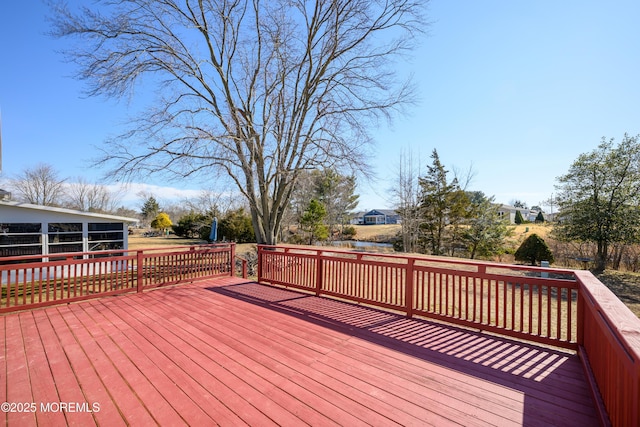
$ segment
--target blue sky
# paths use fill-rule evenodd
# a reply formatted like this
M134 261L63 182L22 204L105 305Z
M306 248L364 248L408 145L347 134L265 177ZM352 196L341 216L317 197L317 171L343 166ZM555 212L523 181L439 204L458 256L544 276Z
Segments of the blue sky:
M402 150L410 150L425 166L434 147L449 170L472 168L476 175L469 188L482 191L505 204L517 198L535 206L552 195L557 177L565 173L579 154L595 149L603 136L620 140L625 133L640 135L640 1L492 1L432 0L427 14L433 25L411 60L398 65L400 71L413 74L421 101L404 116L397 118L392 126L372 130L377 142L372 164L377 181L360 184L361 209L392 208L389 197ZM0 182L42 161L53 164L65 177L96 180L105 172L89 166L98 146L109 136L117 133L128 116L128 103L82 96L83 84L73 79L74 69L59 53L65 42L47 37L46 6L38 0L1 3L0 7L0 108L2 112L3 168ZM196 194L201 185L193 182L170 182L151 177L145 184L162 199L177 193L184 195ZM137 204L134 190L125 203Z

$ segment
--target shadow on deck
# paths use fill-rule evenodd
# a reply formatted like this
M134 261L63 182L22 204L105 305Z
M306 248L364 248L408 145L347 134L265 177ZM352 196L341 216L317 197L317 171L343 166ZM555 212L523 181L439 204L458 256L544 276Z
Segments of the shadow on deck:
M548 425L577 426L598 425L595 409L578 356L574 353L519 341L422 319L407 319L405 316L351 303L322 298L296 291L249 282L219 287L209 287L211 291L297 318L408 356L398 363L398 359L388 354L349 353L352 365L375 366L388 374L389 384L401 385L405 380L433 384L426 386L444 401L448 400L477 405L478 409L491 415L476 413L472 410L455 421L465 424L471 416L481 423L503 425L520 420L523 426ZM412 364L411 357L436 366L428 368L421 378L410 371L403 371L403 363Z

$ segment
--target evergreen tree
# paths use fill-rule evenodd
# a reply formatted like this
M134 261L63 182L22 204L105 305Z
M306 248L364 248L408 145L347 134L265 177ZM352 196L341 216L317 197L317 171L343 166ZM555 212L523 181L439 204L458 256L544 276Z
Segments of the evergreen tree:
M149 196L145 201L142 207L141 212L143 220L147 222L155 218L158 214L160 210L160 206L156 200L153 196Z
M640 176L640 135L633 137L626 135L617 146L613 144L613 140L602 140L601 144L592 152L580 155L570 168L567 174L559 178L560 185L558 198L560 210L560 221L555 229L556 235L563 240L594 242L596 246L596 271L604 271L610 246L614 244L629 244L638 242L640 225Z
M543 223L545 220L542 212L540 210L537 215L535 219L535 222L538 223Z
M520 261L527 261L531 263L531 265L537 265L538 261L546 260L553 264L554 260L554 256L544 240L536 234L534 233L527 238L520 246L515 253L515 260Z
M224 239L237 242L238 243L251 243L256 241L255 235L252 223L251 216L246 212L244 208L240 208L228 212L220 221L218 227L218 235ZM210 231L210 223L209 225L208 231Z
M326 240L329 234L328 229L323 223L323 221L326 215L326 210L322 203L312 198L307 209L301 217L301 224L304 230L309 232L309 245L313 244L316 240Z
M315 194L318 201L322 203L326 210L325 222L328 226L330 236L332 236L338 225L343 226L348 213L357 207L359 196L355 194L356 184L355 176L345 176L341 175L332 169L326 169L319 172L315 180Z
M420 203L422 215L420 227L425 246L435 255L441 255L443 251L443 242L447 225L458 223L460 217L465 210L461 208L461 190L455 177L450 183L447 178L448 172L440 161L437 151L434 149L431 156L432 164L427 167L427 176L419 178L421 197Z
M495 204L493 197L488 198L482 193L471 196L472 204L472 212L468 221L468 227L464 233L463 238L467 245L470 258L473 259L477 256L489 257L501 252L504 244L505 238L512 234L512 228L509 227L507 221L498 215L499 206Z
M515 224L517 224L519 225L524 223L524 219L520 211L518 210L516 211L515 220Z
M302 216L309 206L310 200L315 199L325 207L326 213L324 221L332 235L337 231L338 227L344 225L349 213L357 207L359 195L355 194L356 186L356 180L354 176L341 175L333 169L312 170L301 174L291 199L291 209L293 213L293 218L299 222Z
M203 240L207 240L209 236L212 222L214 215L201 213L192 212L181 217L177 224L173 225L173 231L178 236L190 238L199 238Z

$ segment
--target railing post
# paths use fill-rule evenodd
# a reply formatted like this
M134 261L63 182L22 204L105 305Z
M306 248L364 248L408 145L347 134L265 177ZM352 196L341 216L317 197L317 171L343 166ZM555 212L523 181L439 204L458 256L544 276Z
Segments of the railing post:
M405 302L406 318L412 318L413 314L413 310L414 280L414 267L415 259L409 257L405 274Z
M256 265L257 271L257 278L259 284L262 280L262 268L263 250L262 245L258 245L257 248L257 267Z
M235 243L231 243L230 250L230 276L233 277L235 276L235 251L236 253Z
M317 251L316 258L316 296L320 296L322 291L323 273L322 251Z
M143 251L139 249L136 253L137 265L137 293L141 293L143 289Z
M577 326L577 332L576 341L579 346L584 346L584 337L585 307L584 294L581 282L580 282L578 278L579 287L578 287L577 310L577 320L576 318Z

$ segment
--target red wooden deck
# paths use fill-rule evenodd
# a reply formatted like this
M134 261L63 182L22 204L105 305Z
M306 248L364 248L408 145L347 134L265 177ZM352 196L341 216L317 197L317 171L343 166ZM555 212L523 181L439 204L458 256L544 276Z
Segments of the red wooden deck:
M465 425L587 426L596 424L596 414L577 355L421 320L411 319L369 308L251 283L233 277L199 282L137 294L110 297L0 316L0 373L5 384L0 384L0 402L10 402L2 423L13 426L74 424L79 425L260 425Z

